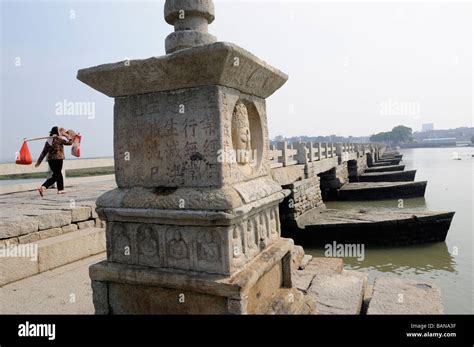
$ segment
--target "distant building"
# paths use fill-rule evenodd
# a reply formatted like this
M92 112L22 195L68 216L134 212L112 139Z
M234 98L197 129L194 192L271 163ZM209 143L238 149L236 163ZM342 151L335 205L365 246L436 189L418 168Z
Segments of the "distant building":
M422 124L422 130L421 130L422 132L433 131L434 129L434 123L424 123L426 124Z
M423 139L421 143L425 146L431 147L431 146L435 147L440 146L456 146L456 138L433 138L429 139Z

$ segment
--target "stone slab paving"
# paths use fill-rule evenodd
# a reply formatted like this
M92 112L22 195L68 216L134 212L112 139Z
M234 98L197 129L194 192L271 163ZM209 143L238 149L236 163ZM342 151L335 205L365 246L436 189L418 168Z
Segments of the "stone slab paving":
M368 273L343 269L343 260L338 258L314 257L302 268L300 265L300 270L294 271L295 285L297 289L316 302L316 314L351 314L356 315L361 313L361 309L368 280Z
M0 314L94 314L94 308L92 300L92 293L88 269L90 265L99 262L106 258L105 252L85 259L12 283L0 288Z
M352 274L339 274L327 274L316 277L309 290L316 300L316 306L318 314L348 314L355 315L360 314L361 310L364 293L364 279L360 276Z
M300 269L303 270L304 270L306 266L310 263L313 258L313 256L311 255L305 254L299 266Z
M354 209L343 210L331 209L313 209L301 215L297 221L299 226L302 228L309 225L329 225L352 224L368 224L379 223L392 224L396 225L399 221L408 220L416 220L431 221L435 222L439 220L453 217L454 212L440 211L428 211L412 209L398 210L395 211L389 210L380 211L376 210Z
M367 314L443 314L444 311L439 287L430 282L410 280L395 278L382 277L376 279L374 283L372 295L369 304Z
M314 257L313 257L311 261L305 266L305 270L313 272L316 275L314 276L326 274L341 273L343 269L343 260L340 258L315 257Z
M428 211L416 209L406 209L394 211L390 210L383 210L351 209L347 210L327 209L313 209L299 216L296 221L298 228L290 229L284 229L286 237L293 238L296 243L308 246L331 244L335 242L343 244L363 244L367 246L378 245L388 246L432 242L440 242L445 240L456 212L442 211Z
M419 181L415 182L357 182L345 184L344 186L339 189L342 190L358 190L367 189L386 188L412 186L416 184L420 184L425 182L427 181Z
M416 170L408 170L406 171L402 171L380 172L366 173L358 176L358 182L380 182L385 181L383 182L396 181L414 181L416 174Z
M90 218L97 218L95 211L95 200L103 193L116 187L114 179L86 184L78 185L66 189L66 194L58 195L54 189L48 190L42 199L36 191L23 192L0 195L0 239L6 239L53 228L64 227L69 225L74 222L84 221Z
M86 228L73 232L59 235L25 245L24 249L30 253L22 252L18 253L19 248L15 246L9 246L0 252L0 286L31 276L41 273L66 264L104 252L106 244L105 237L105 230L102 228Z
M304 256L299 265L299 270L293 270L294 284L296 288L306 294L315 278L322 275L328 274L341 273L343 268L343 260L339 258L311 257L306 257L304 260Z
M361 314L365 315L366 313L367 315L368 306L372 297L373 289L373 284L367 284L366 288L364 292L363 304L362 307Z
M360 314L363 300L371 299L369 305L368 314L398 314L443 313L443 309L439 290L436 286L423 282L392 278L377 278L373 288L366 285L367 273L340 269L337 259L326 258L315 258L315 262L308 268L315 272L318 263L323 272L314 274L314 279L307 294L317 300L317 314ZM89 274L89 266L106 258L105 252L13 283L0 288L0 314L94 314ZM399 302L399 294L403 294L404 303Z
M427 184L427 181L417 181L413 182L358 182L346 184L338 190L337 200L377 200L392 199L416 197L420 197L424 196Z
M371 167L366 169L365 172L365 173L376 172L381 172L398 171L402 171L405 169L405 165L389 165L387 166Z

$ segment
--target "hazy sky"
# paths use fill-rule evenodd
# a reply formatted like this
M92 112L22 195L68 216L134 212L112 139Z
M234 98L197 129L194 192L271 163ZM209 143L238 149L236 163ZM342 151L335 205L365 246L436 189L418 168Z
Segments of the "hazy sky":
M313 2L215 1L216 19L208 30L220 40L236 43L289 75L289 81L266 101L270 136L321 135L368 135L403 124L419 131L422 123L434 123L437 129L473 125L472 51L473 29L472 3L428 2ZM12 161L23 137L45 136L53 124L75 129L84 133L82 151L83 157L112 156L113 100L75 79L78 69L127 59L164 55L164 39L174 29L163 20L163 1L1 1L1 123L0 160ZM75 103L86 102L94 106L94 115L68 115L57 111L64 100ZM42 142L30 145L34 157L38 156Z

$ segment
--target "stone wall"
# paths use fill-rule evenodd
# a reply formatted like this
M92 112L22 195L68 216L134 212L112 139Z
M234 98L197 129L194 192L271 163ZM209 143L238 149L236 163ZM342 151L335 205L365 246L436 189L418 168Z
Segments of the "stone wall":
M348 167L346 161L340 165L338 165L334 168L325 172L318 174L321 180L320 185L322 190L333 189L338 189L340 188L349 181L349 174Z
M358 164L358 160L351 160L347 162L348 174L349 182L357 182L358 180L359 173Z
M309 178L295 182L291 184L283 186L284 189L290 190L290 193L280 205L280 220L283 226L289 225L290 226L294 226L297 217L309 210L316 207L322 207L324 206L321 194L320 185L320 179L317 175Z
M372 153L366 153L367 162L367 166L369 167L373 165L375 162L374 154Z
M363 156L356 159L348 161L347 165L349 182L358 182L359 180L358 176L364 173L367 168L367 156Z
M79 206L72 208L38 215L18 218L10 218L0 221L0 247L10 245L29 243L83 229L95 227L101 228L105 228L105 221L100 220L95 210L95 206Z
M349 174L348 165L346 161L341 164L336 166L330 170L317 174L320 178L320 187L323 200L328 200L333 198L334 194L336 194L338 189L339 189L345 184L349 182Z
M343 186L345 184L349 182L349 176L348 167L346 162L341 163L343 164L337 166L336 169L336 177L337 183L339 186L339 188Z
M368 167L367 162L367 158L364 156L357 158L357 165L358 175L359 175L363 174Z

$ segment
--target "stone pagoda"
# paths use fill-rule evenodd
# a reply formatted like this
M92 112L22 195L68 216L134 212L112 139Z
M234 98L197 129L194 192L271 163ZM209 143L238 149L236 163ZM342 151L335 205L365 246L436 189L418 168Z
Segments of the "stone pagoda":
M107 260L90 267L95 309L98 314L183 314L310 313L314 304L293 287L291 265L292 240L280 238L279 203L286 197L280 186L271 179L268 155L269 147L265 100L285 83L288 76L234 44L218 41L208 31L208 26L214 19L214 6L212 0L167 0L164 9L164 19L176 29L165 39L166 55L142 60L123 61L79 70L77 78L91 87L115 99L114 114L114 153L117 188L102 195L97 201L97 213L106 222Z

